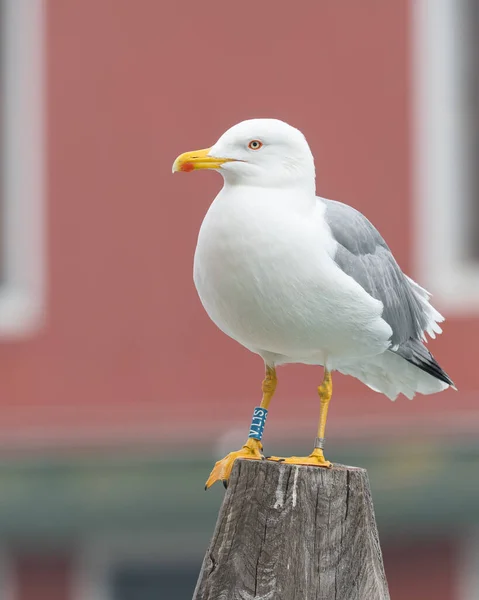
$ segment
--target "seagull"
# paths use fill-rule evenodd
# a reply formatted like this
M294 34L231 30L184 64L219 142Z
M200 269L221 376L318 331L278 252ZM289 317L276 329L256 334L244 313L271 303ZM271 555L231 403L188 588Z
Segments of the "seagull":
M270 459L295 464L329 468L333 465L324 456L325 430L329 404L332 396L332 373L336 371L357 378L372 389L394 399L401 393L411 399L415 393L431 394L455 385L425 346L426 337L441 333L440 323L445 319L429 302L430 294L401 271L391 251L378 231L365 216L350 205L316 196L314 159L305 136L297 129L277 119L250 119L228 129L212 147L182 154L173 163L173 173L207 169L218 171L224 178L224 186L210 206L200 228L194 259L194 282L204 309L220 330L263 359L265 367L261 404L254 409L248 438L243 447L216 463L206 483L206 489L219 480L226 485L236 458L264 460L262 438L268 409L277 385L276 367L291 363L323 366L324 376L318 390L320 402L319 425L312 453L308 456Z

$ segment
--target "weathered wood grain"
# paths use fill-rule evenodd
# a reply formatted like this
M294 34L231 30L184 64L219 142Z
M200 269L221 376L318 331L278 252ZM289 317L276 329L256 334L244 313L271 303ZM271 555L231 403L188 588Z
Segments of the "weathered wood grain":
M367 472L360 468L336 466L330 470L263 461L238 460L235 465L219 516L213 538L205 557L193 600L390 600L383 565Z

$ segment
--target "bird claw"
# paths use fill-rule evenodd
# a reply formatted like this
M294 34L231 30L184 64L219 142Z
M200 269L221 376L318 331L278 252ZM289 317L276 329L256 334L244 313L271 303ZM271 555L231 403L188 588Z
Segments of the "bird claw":
M318 449L315 449L312 454L306 457L302 457L294 456L286 458L273 456L268 458L268 460L279 462L283 462L287 464L291 464L309 466L315 466L325 468L332 468L333 464L329 461L325 459L322 450Z
M205 491L209 488L217 481L222 481L226 490L234 463L237 458L242 458L250 460L261 460L265 458L261 452L262 448L261 442L258 440L250 438L246 443L241 450L229 453L226 457L216 463L207 481L206 480Z

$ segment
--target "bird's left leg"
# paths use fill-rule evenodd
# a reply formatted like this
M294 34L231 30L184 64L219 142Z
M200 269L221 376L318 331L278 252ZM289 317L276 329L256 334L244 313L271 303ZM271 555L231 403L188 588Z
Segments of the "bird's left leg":
M225 487L231 473L234 462L237 458L242 458L254 460L259 460L264 459L262 452L263 447L261 441L269 405L275 391L277 383L276 369L266 365L265 378L262 383L262 400L260 406L254 409L252 422L248 438L241 450L229 453L226 457L216 463L205 485L205 489L209 488L217 481L223 481Z
M318 428L318 434L315 443L314 451L308 456L304 457L293 456L288 458L274 457L269 457L269 460L285 462L292 464L318 466L328 468L332 468L332 463L324 458L323 448L325 439L325 431L327 416L329 405L332 395L332 377L330 372L325 367L323 382L318 388L318 392L320 399L320 416Z

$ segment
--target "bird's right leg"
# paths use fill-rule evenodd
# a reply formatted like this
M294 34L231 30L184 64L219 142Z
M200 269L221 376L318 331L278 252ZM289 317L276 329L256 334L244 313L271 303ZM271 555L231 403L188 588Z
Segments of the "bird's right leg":
M275 368L266 365L265 378L262 383L262 400L260 406L254 409L252 422L248 438L241 450L229 453L226 457L216 463L205 485L205 489L209 488L217 481L221 481L226 485L231 473L234 462L237 458L242 458L254 460L259 460L264 459L262 452L263 447L261 441L269 405L275 391L277 383L277 378Z
M318 434L315 443L315 447L312 453L308 456L300 457L296 456L285 458L274 456L268 458L269 460L299 465L316 466L327 468L332 468L332 463L324 458L323 449L326 423L329 405L332 395L332 374L325 368L323 381L318 388L318 392L320 399L320 416L318 428Z

